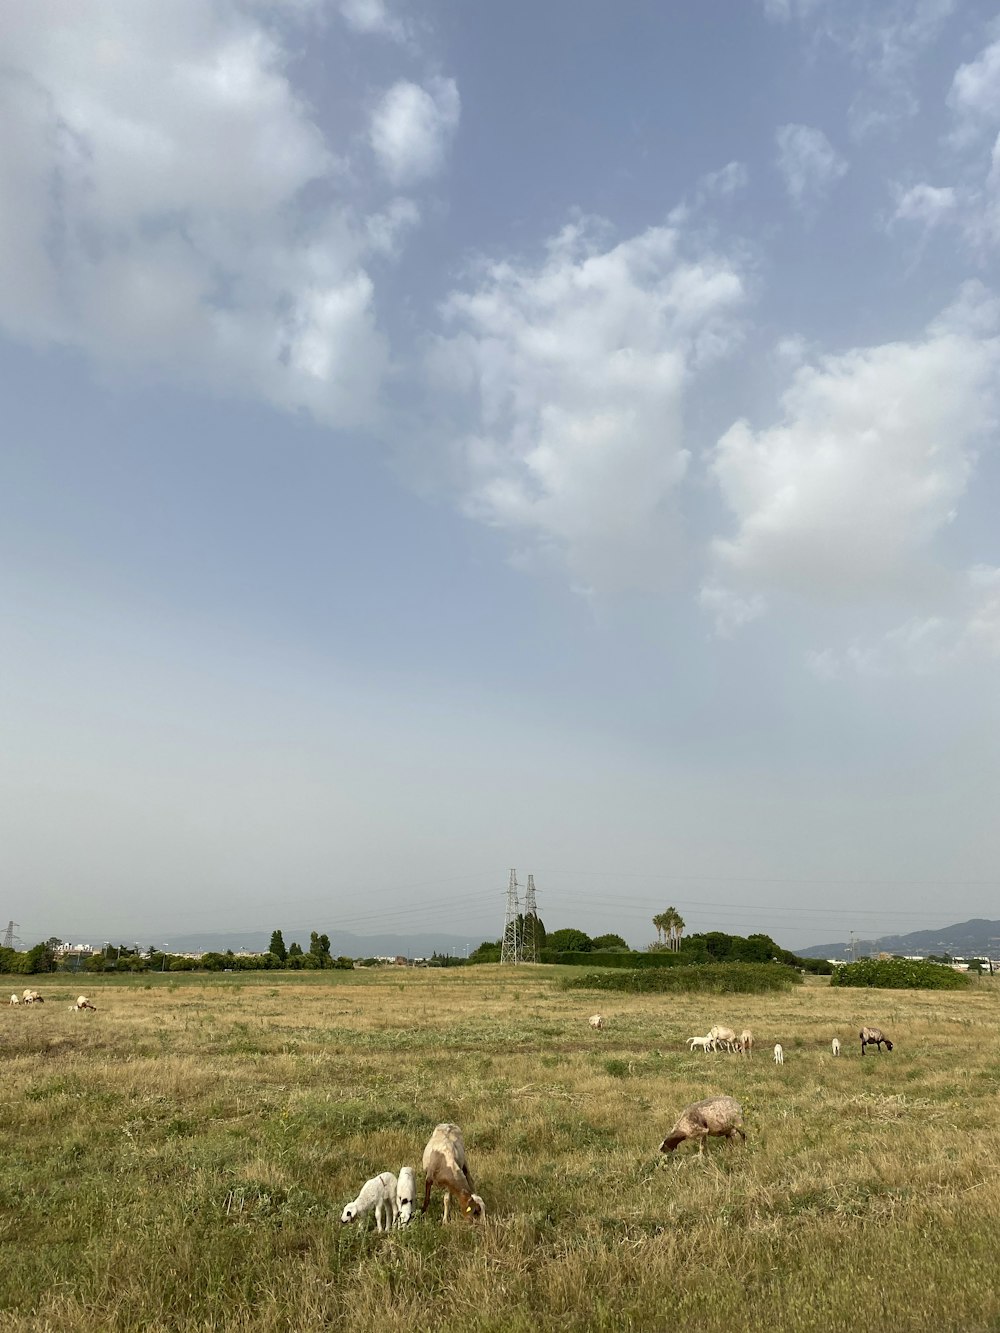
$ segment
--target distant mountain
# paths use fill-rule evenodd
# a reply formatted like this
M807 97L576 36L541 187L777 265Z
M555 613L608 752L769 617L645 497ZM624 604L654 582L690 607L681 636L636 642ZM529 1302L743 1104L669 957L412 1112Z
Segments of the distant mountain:
M1000 920L972 919L955 925L934 930L918 931L903 935L890 935L871 940L855 940L854 949L857 957L874 955L880 952L897 953L908 955L947 953L956 957L975 957L1000 956ZM835 943L811 946L794 950L800 957L849 958L851 946L848 942L841 941Z
M329 930L332 955L359 958L375 956L403 955L409 957L429 957L433 952L464 956L466 949L475 949L482 940L482 935L458 935L442 933L384 934L361 936L342 931ZM185 953L199 951L267 952L272 932L244 931L222 933L202 932L168 935L166 946L168 952ZM286 947L296 940L305 951L309 946L309 931L297 938L295 932L282 932Z

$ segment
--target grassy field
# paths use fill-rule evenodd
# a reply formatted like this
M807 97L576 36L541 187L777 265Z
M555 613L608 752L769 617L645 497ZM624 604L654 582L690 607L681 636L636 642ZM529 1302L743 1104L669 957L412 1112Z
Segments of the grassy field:
M0 1331L402 1330L857 1329L1000 1329L1000 1041L1000 983L985 979L965 993L835 991L822 983L762 997L600 995L561 989L559 968L165 977L73 985L56 978L6 978L6 993L37 984L47 1004L0 1010ZM484 1225L440 1224L440 1200L406 1231L378 1237L373 1226L341 1227L340 1210L371 1173L416 1166L431 1128L445 1118L463 1126L477 1188L490 1210ZM690 1147L661 1158L657 1146L685 1104L718 1091L737 1096L747 1113L747 1146L711 1140L701 1162ZM682 1040L717 1022L754 1028L756 1057L688 1054ZM892 1054L859 1056L856 1034L863 1021L883 1026L897 1044ZM99 1012L71 1015L66 1006L83 988ZM787 1055L781 1070L769 1058L777 1039ZM602 1033L586 1025L595 1010L607 1019ZM839 1061L829 1054L833 1034L845 1044Z

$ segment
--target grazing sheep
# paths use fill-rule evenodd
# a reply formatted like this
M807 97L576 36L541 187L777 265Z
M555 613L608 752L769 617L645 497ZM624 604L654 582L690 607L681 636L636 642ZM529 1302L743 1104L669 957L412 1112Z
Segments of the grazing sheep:
M839 1057L841 1048L840 1040L835 1036L832 1040L832 1053L834 1057Z
M43 999L39 993L31 988L27 988L22 993L22 1004L44 1003Z
M861 1055L864 1056L867 1044L875 1044L880 1052L883 1042L890 1053L893 1048L893 1044L879 1027L864 1026L859 1033L861 1044Z
M666 1153L672 1152L685 1140L697 1141L699 1155L703 1153L704 1141L708 1136L721 1136L732 1140L737 1133L746 1141L742 1108L733 1097L721 1095L702 1100L687 1107L660 1146L660 1151Z
M342 1214L341 1223L350 1223L374 1209L377 1231L389 1230L395 1222L397 1215L397 1177L390 1172L384 1172L366 1181L356 1199L346 1205ZM383 1229L383 1219L388 1214L388 1225Z
M774 1061L776 1065L783 1065L784 1059L783 1047L780 1043L776 1043L774 1047Z
M80 995L74 1005L70 1005L70 1011L75 1012L87 1009L96 1011L96 1006L92 1004L86 996Z
M752 1030L744 1028L738 1040L738 1050L752 1059L753 1039Z
M397 1212L397 1227L402 1228L408 1225L413 1218L416 1194L415 1174L412 1167L404 1166L400 1168L397 1180L396 1196Z
M599 1014L595 1014L590 1017L588 1021L592 1029L599 1030L603 1028L603 1017Z
M714 1044L713 1049L718 1049L724 1045L728 1050L732 1050L737 1038L735 1031L730 1028L719 1026L713 1026L708 1035L712 1039Z
M704 1052L710 1051L713 1047L713 1038L710 1036L701 1037L695 1036L687 1039L687 1043L692 1052L696 1047L700 1047Z
M485 1206L481 1198L473 1193L473 1182L467 1165L464 1141L460 1127L448 1122L437 1125L424 1150L422 1164L425 1175L425 1188L422 1212L427 1213L433 1186L440 1186L444 1191L443 1220L449 1221L451 1196L455 1197L463 1215L470 1221L485 1216Z
M9 1003L11 1006L18 1005L22 1002L20 998L17 994L12 994Z

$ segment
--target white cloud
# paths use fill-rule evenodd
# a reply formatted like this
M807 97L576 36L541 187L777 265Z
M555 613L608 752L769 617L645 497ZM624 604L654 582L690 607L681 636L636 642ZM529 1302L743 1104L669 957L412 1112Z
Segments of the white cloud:
M816 674L826 679L838 679L853 674L872 677L895 677L902 674L927 676L960 666L1000 662L1000 568L977 565L954 580L951 590L952 608L948 614L911 617L871 642L856 639L843 652L827 649L807 653L806 662Z
M723 638L730 638L747 624L762 616L766 610L766 599L758 592L744 598L729 588L710 582L699 590L698 601L703 610L712 617L717 634Z
M782 399L782 421L758 432L741 420L718 441L710 469L737 524L734 536L714 542L714 574L709 581L743 598L768 590L789 590L815 603L917 601L951 577L934 564L933 539L952 519L973 471L978 447L995 439L1000 401L1000 339L996 336L997 304L975 283L918 341L856 349L799 369Z
M406 35L406 27L400 18L392 13L383 0L340 0L340 10L345 22L355 32L385 36L397 41L403 40Z
M466 406L466 426L453 434L467 511L525 541L521 562L554 555L567 565L575 585L586 591L661 583L675 557L679 528L675 496L689 463L681 426L685 394L698 369L733 349L739 337L735 317L745 297L743 276L728 260L708 253L688 256L678 230L658 226L617 244L610 243L602 226L591 219L568 226L548 244L545 260L537 266L501 262L487 267L474 289L451 294L442 312L451 332L436 342L429 364L436 384Z
M1000 122L1000 39L997 39L981 51L974 61L962 65L956 72L948 96L948 104L958 119L957 140L967 142L985 129L995 132Z
M956 191L953 187L935 187L923 182L906 190L897 189L896 207L891 221L919 222L929 229L951 220L959 203Z
M798 124L786 124L778 128L775 136L778 149L777 163L793 205L805 211L823 201L834 186L848 171L848 163L834 148L824 133L816 128Z
M108 367L168 375L226 391L255 394L286 408L306 407L328 422L351 426L369 417L385 352L375 324L372 286L362 262L370 243L363 224L346 204L334 202L342 165L288 81L281 41L246 12L200 0L110 0L95 9L49 0L9 0L0 19L5 58L0 97L5 130L0 148L0 324L15 338L75 345Z
M455 80L435 77L424 88L407 81L400 81L388 90L373 114L370 132L371 145L382 168L394 185L408 185L437 174L444 166L447 152L458 126L460 115L460 99Z
M828 42L846 54L864 81L851 102L849 114L853 132L860 136L915 115L919 105L914 91L915 73L920 56L936 41L945 23L955 10L957 0L854 0L762 0L765 15L774 21L788 22L796 18L804 27L811 42Z

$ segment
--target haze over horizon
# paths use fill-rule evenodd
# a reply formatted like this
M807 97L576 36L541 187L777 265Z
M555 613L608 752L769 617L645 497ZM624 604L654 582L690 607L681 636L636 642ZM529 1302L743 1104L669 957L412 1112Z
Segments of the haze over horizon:
M0 923L19 921L21 938L85 938L89 921L151 943L166 930L423 930L420 921L499 936L509 867L534 874L543 921L649 942L652 913L675 904L691 930L765 931L786 948L1000 916L1000 523L1000 21L996 6L959 0L734 0L715 5L617 7L591 0L481 7L440 0L173 0L9 0L0 13L0 370L7 413L0 445Z

